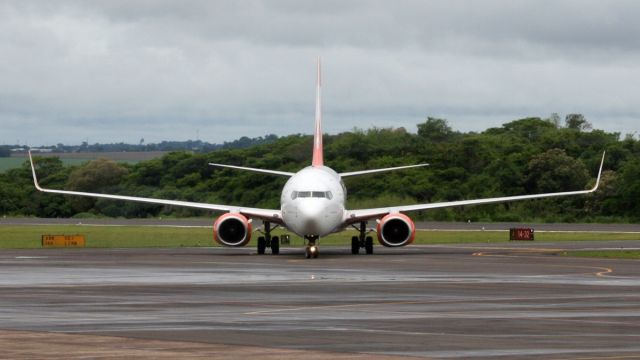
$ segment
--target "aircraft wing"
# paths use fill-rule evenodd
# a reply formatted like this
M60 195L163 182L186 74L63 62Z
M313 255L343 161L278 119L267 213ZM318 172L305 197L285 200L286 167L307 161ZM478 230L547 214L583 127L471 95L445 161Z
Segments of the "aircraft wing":
M427 163L420 164L403 166L387 168L374 169L370 170L365 170L339 173L340 177L344 178L345 177L364 175L368 174L398 170L413 168L420 167L429 166L428 162Z
M234 206L183 201L140 197L84 192L48 189L43 188L39 185L31 153L29 151L29 157L31 165L33 178L36 189L42 192L66 195L90 197L147 203L151 204L166 205L201 209L225 212L239 213L251 218L257 218L262 220L266 220L277 223L282 223L280 210L243 207Z
M212 166L224 168L228 168L240 170L251 171L260 173L264 173L274 175L284 176L291 177L291 176L296 175L294 173L274 170L262 169L247 167L243 167L239 166L222 164L214 163L209 163L210 166Z
M347 216L346 223L349 224L365 220L379 217L391 213L407 212L432 209L470 205L498 203L534 199L556 197L586 194L596 191L599 185L601 177L605 154L603 151L603 154L596 182L593 188L585 190L525 195L500 197L468 200L463 200L444 202L421 204L380 208L353 210L347 212Z

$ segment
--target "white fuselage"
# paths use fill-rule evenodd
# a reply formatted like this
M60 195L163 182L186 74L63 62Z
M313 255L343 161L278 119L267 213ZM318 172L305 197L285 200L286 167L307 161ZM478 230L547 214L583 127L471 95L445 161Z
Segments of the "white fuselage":
M282 220L288 229L301 236L316 236L321 237L339 230L344 220L346 192L344 185L339 175L331 169L325 166L309 166L296 173L288 180L283 189L281 197L281 204Z

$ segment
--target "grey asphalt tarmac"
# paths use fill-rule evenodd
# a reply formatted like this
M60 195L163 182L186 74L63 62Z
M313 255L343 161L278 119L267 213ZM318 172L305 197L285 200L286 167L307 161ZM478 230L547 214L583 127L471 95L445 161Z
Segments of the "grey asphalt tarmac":
M272 358L393 358L398 356L444 359L640 359L640 262L633 260L588 259L559 256L565 249L640 248L640 241L611 242L529 243L412 246L398 249L376 248L376 254L352 256L347 248L323 248L319 259L305 260L300 249L283 248L281 256L257 256L254 249L201 248L191 249L49 249L0 251L0 344L5 358L177 358Z

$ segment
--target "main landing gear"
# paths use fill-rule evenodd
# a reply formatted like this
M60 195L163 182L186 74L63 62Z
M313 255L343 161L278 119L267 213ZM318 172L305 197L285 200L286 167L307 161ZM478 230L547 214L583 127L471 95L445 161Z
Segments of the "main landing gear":
M307 241L307 244L305 248L305 258L309 259L310 258L317 258L319 254L319 249L318 245L319 241L319 237L317 236L305 236L305 240Z
M280 248L280 240L278 236L271 236L271 231L277 228L279 226L277 225L272 229L270 222L264 222L264 232L265 236L258 237L257 244L257 251L258 255L264 255L267 247L271 248L271 253L278 256Z
M364 247L366 254L373 254L373 238L370 236L366 236L367 231L366 226L367 222L360 222L360 227L352 226L358 230L360 235L352 237L351 247L351 251L353 255L359 254L360 249Z

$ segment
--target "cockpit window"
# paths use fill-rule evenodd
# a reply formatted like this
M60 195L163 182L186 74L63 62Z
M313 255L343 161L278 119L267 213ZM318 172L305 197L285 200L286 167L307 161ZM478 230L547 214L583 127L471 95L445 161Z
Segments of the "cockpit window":
M290 194L293 201L297 198L307 198L311 197L316 198L323 198L332 199L332 193L329 191L294 191Z

